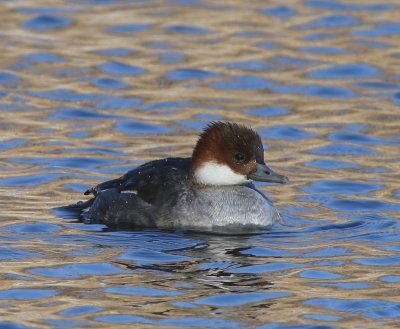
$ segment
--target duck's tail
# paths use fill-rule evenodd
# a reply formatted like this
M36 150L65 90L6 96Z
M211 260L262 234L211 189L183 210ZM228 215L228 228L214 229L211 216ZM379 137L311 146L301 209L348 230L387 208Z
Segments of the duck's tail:
M68 218L83 219L82 215L85 211L91 207L93 203L95 198L93 198L86 201L80 201L74 204L58 207L52 209L57 215L63 218Z

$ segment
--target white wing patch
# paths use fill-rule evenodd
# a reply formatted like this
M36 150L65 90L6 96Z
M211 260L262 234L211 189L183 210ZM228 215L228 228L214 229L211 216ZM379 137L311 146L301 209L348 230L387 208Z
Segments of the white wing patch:
M248 182L246 176L241 174L235 173L228 165L218 163L214 161L210 161L205 163L195 171L194 175L197 182L201 184L208 185L231 185L242 184Z
M135 190L123 190L125 191L121 191L120 193L129 194L136 194L139 192Z

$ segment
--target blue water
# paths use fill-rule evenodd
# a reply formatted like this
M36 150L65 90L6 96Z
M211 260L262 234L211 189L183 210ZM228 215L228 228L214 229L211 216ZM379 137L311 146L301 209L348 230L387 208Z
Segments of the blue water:
M127 327L300 329L335 328L397 328L400 321L399 276L400 256L400 196L398 168L400 149L400 85L398 45L400 41L400 5L393 0L380 3L371 1L308 0L271 4L259 0L246 5L238 2L175 1L161 2L149 1L89 0L78 3L60 2L49 5L3 2L0 46L5 49L0 67L0 266L0 328L123 328ZM85 225L74 218L62 219L51 208L84 199L83 192L90 186L117 176L146 161L169 156L189 156L200 131L212 120L231 120L254 127L263 139L266 161L273 168L289 176L291 183L285 186L257 184L278 207L282 219L270 230L249 236L223 236L180 231L168 232L153 229L114 231L102 225Z

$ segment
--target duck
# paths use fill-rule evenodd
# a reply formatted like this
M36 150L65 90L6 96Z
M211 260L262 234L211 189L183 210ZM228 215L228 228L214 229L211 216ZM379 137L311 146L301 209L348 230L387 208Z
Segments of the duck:
M183 230L221 234L249 234L270 228L279 218L279 213L271 201L254 185L253 181L283 184L289 183L287 177L274 171L265 163L263 143L258 133L252 129L243 125L230 122L217 121L209 123L201 133L195 146L191 157L170 157L151 161L134 168L118 178L101 183L88 189L84 194L91 195L91 199L62 207L64 211L74 212L87 224L103 224L112 228L156 228L166 230Z

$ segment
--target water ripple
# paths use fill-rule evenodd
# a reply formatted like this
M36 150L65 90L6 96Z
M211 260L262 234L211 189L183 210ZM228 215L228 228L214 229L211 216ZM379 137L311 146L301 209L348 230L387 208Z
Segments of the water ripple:
M18 289L17 289L0 290L0 299L13 300L11 299L20 300L33 300L46 298L57 295L59 293L55 290L51 289L26 289L20 288Z
M27 29L34 30L43 31L56 29L60 29L68 26L72 24L72 20L68 18L54 15L47 14L49 15L39 15L34 17L23 23L23 27Z
M232 293L202 298L193 302L197 304L202 304L211 306L224 307L239 306L244 304L264 301L270 299L281 298L289 296L289 294L280 292L268 292L264 293L244 293L232 294Z
M315 305L319 307L344 312L350 311L361 314L366 317L371 318L380 318L384 317L389 318L399 318L400 305L399 303L384 301L373 299L350 299L322 298L315 298L304 302L304 304L309 305Z
M111 264L105 263L92 263L88 264L83 263L79 264L72 264L57 268L32 268L27 272L39 276L52 277L60 279L75 279L79 278L83 276L93 275L97 276L118 274L127 273L127 271L121 269Z
M353 64L339 65L315 71L310 74L310 78L323 79L333 79L354 78L362 78L375 76L379 73L379 69L370 65L365 64L361 63L355 63Z
M104 64L100 65L99 68L102 72L117 75L140 75L145 73L144 69L140 67L130 65L125 63L114 61L109 61Z

